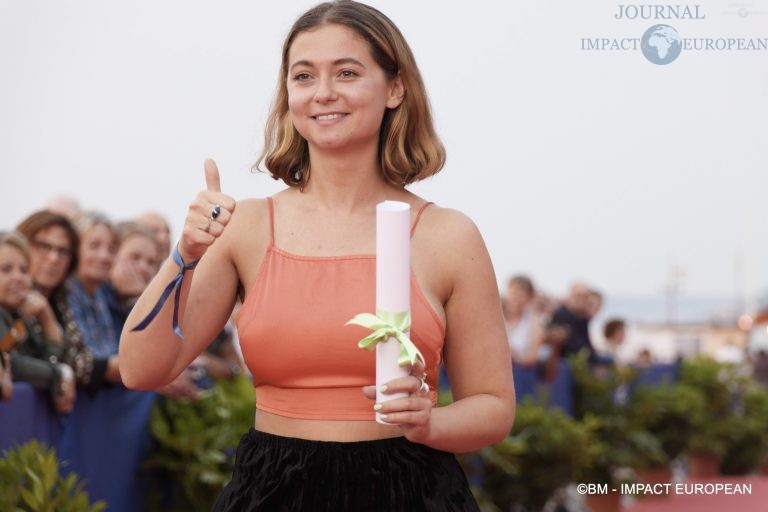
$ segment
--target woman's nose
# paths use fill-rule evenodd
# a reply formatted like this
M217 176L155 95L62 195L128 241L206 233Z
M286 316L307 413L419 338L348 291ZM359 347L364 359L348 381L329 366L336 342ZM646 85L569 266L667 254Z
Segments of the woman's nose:
M326 103L335 100L337 96L332 79L330 78L320 78L317 83L317 88L315 92L314 99L317 102L322 103Z

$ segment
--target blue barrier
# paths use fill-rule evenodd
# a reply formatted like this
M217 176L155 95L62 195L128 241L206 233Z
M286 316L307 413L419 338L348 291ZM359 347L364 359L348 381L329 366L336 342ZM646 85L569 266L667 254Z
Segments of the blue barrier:
M515 385L517 403L529 398L538 403L544 403L550 407L560 409L568 415L572 415L574 410L573 381L570 365L565 360L558 363L557 373L553 380L547 381L542 378L540 369L536 367L524 366L517 364L513 364L513 376Z
M28 383L14 381L14 395L10 401L0 402L0 454L7 449L34 439L57 450L63 473L74 472L86 481L85 489L93 501L103 499L108 503L110 512L138 512L145 509L146 497L145 482L141 479L140 466L150 447L149 416L156 393L132 391L119 387L104 389L92 397L85 393L79 395L72 413L66 416L57 415L45 393L37 391Z
M541 368L513 364L513 376L517 402L520 403L527 399L537 403L545 404L549 407L560 409L568 415L573 415L574 409L574 387L572 371L570 365L565 359L558 363L557 374L553 380L547 382L542 376ZM635 367L637 376L630 386L630 392L640 386L654 386L674 384L677 380L679 372L679 364L657 364L641 367ZM439 384L441 390L450 390L450 385L445 369L441 366Z
M94 397L84 394L79 395L72 413L64 418L58 449L59 458L65 464L66 472L74 472L87 481L85 488L92 500L103 500L109 503L109 512L139 512L146 509L146 484L140 471L141 463L148 454L151 438L149 430L150 412L156 395L152 392L133 391L122 387L101 389Z
M24 444L32 439L36 439L43 444L56 448L61 430L60 418L53 409L44 393L36 390L29 383L19 382L14 382L14 392L13 397L10 401L0 402L0 453L18 444Z

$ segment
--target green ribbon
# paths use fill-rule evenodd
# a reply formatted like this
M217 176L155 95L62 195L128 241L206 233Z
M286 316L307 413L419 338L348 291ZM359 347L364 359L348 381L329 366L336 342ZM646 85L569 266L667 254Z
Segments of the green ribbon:
M370 351L374 350L377 343L386 341L393 336L400 344L401 348L397 364L402 367L415 364L417 360L425 364L422 354L410 339L406 333L410 331L411 323L410 311L399 312L395 313L377 309L377 314L363 313L357 315L344 325L353 324L368 328L375 331L358 342L359 347Z

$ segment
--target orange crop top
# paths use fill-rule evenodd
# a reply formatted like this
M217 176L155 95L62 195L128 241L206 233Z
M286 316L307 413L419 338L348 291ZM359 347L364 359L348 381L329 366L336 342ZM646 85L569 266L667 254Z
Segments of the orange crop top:
M357 342L371 332L363 327L344 324L360 312L375 312L375 255L321 256L301 256L283 251L274 245L274 208L272 199L268 198L270 221L270 243L253 285L240 310L237 323L240 342L245 362L252 373L257 399L257 409L292 418L336 420L374 420L373 402L363 395L360 387L375 384L375 353L358 348ZM410 336L426 360L426 376L432 400L436 403L437 375L445 334L444 326L419 287L415 274L411 270L411 306L412 324ZM425 203L418 212L411 231L412 236L424 208L431 203Z

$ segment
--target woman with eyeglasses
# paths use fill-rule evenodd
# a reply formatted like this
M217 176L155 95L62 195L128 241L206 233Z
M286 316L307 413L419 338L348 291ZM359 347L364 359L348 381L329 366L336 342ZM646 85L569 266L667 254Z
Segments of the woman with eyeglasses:
M92 395L96 394L103 387L120 381L116 354L104 356L94 354L86 345L81 331L74 317L68 302L69 289L66 280L77 268L78 261L79 238L75 229L67 217L44 210L33 213L21 222L17 228L29 241L30 249L30 273L36 290L48 300L63 332L63 344L60 359L72 367L78 387Z
M60 413L70 413L75 399L75 383L72 368L58 361L63 337L61 328L47 300L38 292L33 289L30 273L30 253L27 241L19 232L0 233L0 337L2 344L3 373L10 370L7 366L8 354L11 353L11 367L15 380L30 383L37 389L48 392L55 408ZM2 384L2 395L6 395L7 382Z

